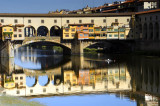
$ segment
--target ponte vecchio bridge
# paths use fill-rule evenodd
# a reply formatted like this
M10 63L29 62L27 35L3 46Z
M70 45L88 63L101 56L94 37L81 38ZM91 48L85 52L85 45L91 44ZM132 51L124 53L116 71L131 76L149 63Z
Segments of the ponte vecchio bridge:
M36 42L49 42L54 43L60 45L63 49L65 54L66 53L79 54L83 53L83 49L93 44L104 41L109 40L118 40L120 39L124 41L125 40L132 39L133 37L133 32L130 30L133 28L134 18L134 13L109 13L105 14L0 14L1 30L1 36L2 40L1 45L1 57L14 57L14 49L15 49L24 45L25 45ZM82 31L85 39L72 40L76 38L77 28L81 25L82 28L80 32L79 30L80 35L78 36L82 36L81 31ZM76 29L72 29L73 26ZM87 33L87 35L85 31L89 32Z

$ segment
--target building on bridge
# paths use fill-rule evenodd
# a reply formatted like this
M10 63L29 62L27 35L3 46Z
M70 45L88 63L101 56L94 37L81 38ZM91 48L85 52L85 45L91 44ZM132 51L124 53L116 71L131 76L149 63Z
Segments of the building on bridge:
M22 24L18 24L14 25L3 25L0 27L0 31L1 39L2 41L9 40L13 41L14 40L24 40L25 39L24 34L24 25Z
M115 18L115 22L113 22L112 21L111 26L103 26L105 27L99 26L95 26L95 25L91 23L81 24L70 24L66 27L63 28L63 38L64 40L69 39L74 39L77 35L78 39L78 40L91 39L127 39L129 36L130 29L129 24L125 25L119 23L117 18L116 20ZM128 22L130 21L128 18Z
M25 39L24 32L24 25L22 24L15 24L17 25L13 26L14 30L13 34L14 36L13 35L14 40L24 40Z
M4 75L3 78L4 76L4 80L3 87L8 89L15 88L15 82L12 76L8 76Z
M6 25L8 26L3 26L2 29L2 38L3 42L5 40L13 40L14 39L13 36L13 27L10 25Z

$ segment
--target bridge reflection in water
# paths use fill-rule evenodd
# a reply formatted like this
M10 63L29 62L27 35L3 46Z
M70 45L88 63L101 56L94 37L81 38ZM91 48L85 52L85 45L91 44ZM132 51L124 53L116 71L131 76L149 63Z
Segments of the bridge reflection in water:
M160 94L160 77L159 79L160 74L159 70L160 68L158 59L152 59L144 57L132 56L100 56L92 56L94 57L84 55L79 57L80 56L65 57L60 55L54 56L49 56L44 58L41 53L41 56L35 56L37 51L30 48L29 54L21 52L21 54L18 54L14 61L13 59L7 60L2 58L0 67L1 76L0 74L1 80L0 84L3 89L0 91L2 94L15 96L30 97L37 97L59 95L91 94L108 93L113 93L120 97L126 97L137 102L137 105L148 104L156 104L156 105L160 104L159 100ZM108 64L105 60L109 58L116 60ZM33 65L37 65L37 67L32 69ZM24 65L26 62L26 66ZM32 66L29 65L32 64Z

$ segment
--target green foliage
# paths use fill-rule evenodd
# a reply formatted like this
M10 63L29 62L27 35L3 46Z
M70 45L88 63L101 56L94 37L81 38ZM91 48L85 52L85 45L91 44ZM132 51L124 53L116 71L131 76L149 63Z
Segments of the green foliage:
M95 48L85 48L84 51L86 53L97 53L97 49Z
M63 49L59 46L53 46L53 50L60 52L63 52Z
M45 39L41 39L41 41L45 41Z
M46 46L42 46L42 49L46 49Z

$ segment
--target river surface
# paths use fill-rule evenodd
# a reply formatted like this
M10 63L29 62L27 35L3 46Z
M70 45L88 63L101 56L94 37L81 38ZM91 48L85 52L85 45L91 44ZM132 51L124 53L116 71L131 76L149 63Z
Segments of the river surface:
M160 71L160 58L156 57L128 55L119 55L89 54L85 54L82 56L66 56L55 52L51 50L45 50L35 49L31 47L23 47L15 51L15 58L1 58L0 65L0 106L53 106L60 106L64 105L71 106L92 106L152 106L156 106L160 105L160 77L159 79Z

